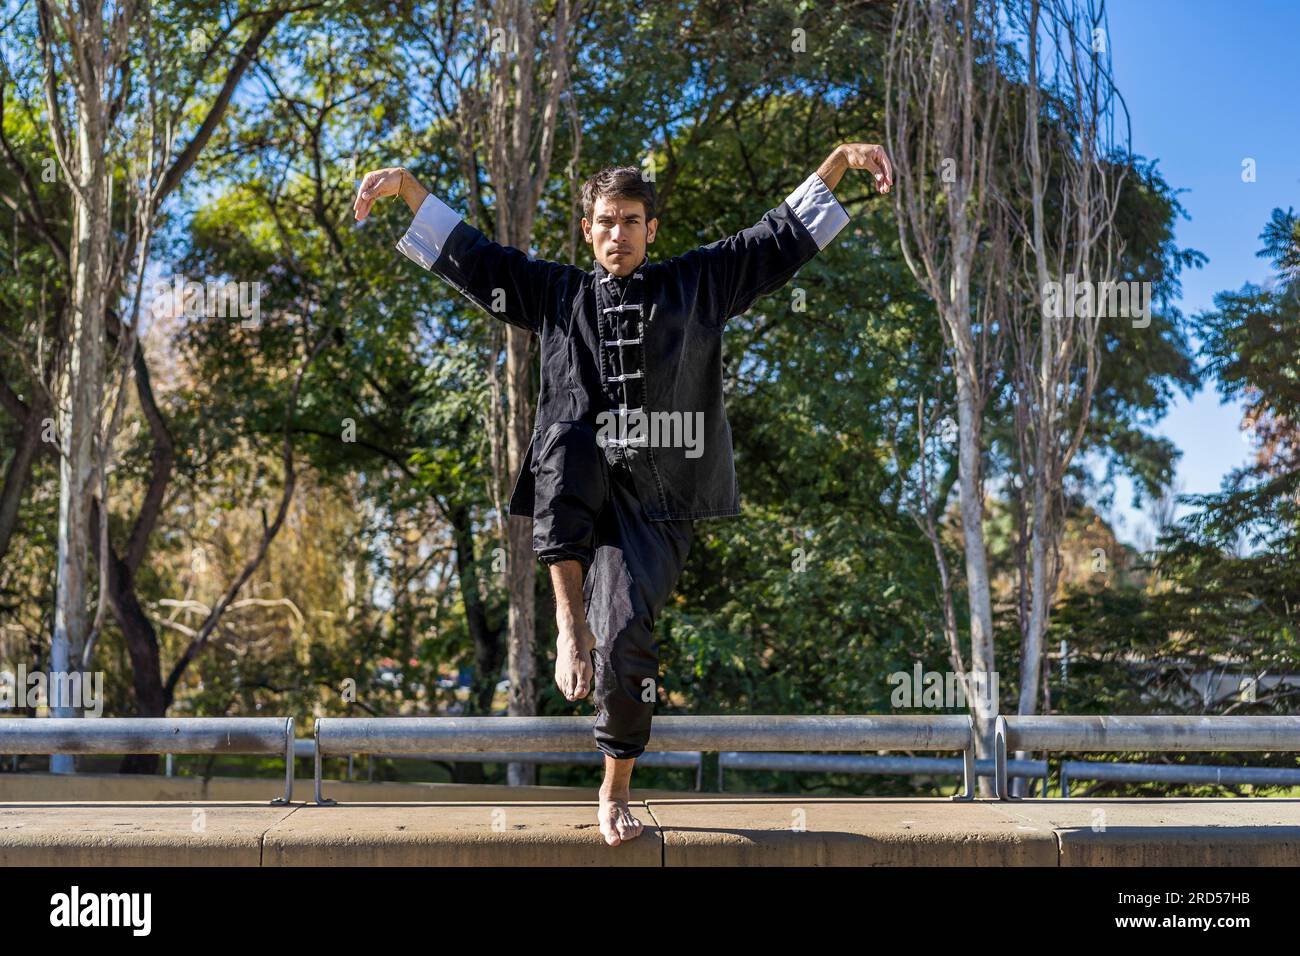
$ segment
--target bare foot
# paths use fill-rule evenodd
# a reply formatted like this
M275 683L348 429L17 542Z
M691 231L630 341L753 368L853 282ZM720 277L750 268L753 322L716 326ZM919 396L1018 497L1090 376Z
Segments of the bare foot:
M596 645L596 636L583 621L571 628L560 628L557 640L556 671L555 678L557 685L566 698L571 701L586 697L590 690L594 672L590 654Z
M623 842L641 835L644 825L632 815L627 798L614 798L601 794L598 812L598 819L601 831L610 846L616 846Z

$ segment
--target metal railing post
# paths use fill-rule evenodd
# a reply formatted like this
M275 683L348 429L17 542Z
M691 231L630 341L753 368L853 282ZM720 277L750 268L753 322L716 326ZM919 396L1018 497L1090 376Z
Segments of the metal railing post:
M976 773L975 734L975 724L973 715L967 714L969 737L963 753L963 763L964 793L952 795L951 800L970 801L975 799Z
M336 805L337 801L323 797L321 792L322 780L322 756L320 742L320 718L316 718L314 725L313 737L315 742L314 767L314 800L317 805L324 806L331 806Z
M998 800L1018 800L1022 798L1011 796L1008 785L1007 762L1007 728L1006 717L998 716L995 722L995 787Z
M285 725L285 756L286 768L285 791L282 797L277 797L271 801L271 805L289 805L292 801L293 783L294 785L295 755L294 751L295 743L294 731L295 722L293 717L287 717Z

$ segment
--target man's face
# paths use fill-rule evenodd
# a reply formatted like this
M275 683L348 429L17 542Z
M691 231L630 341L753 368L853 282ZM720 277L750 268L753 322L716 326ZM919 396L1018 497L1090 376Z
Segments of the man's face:
M647 244L654 241L657 224L657 218L646 222L643 202L638 199L609 199L602 196L596 198L593 210L594 222L584 217L582 223L585 240L592 245L594 256L608 272L620 276L630 275L645 257Z

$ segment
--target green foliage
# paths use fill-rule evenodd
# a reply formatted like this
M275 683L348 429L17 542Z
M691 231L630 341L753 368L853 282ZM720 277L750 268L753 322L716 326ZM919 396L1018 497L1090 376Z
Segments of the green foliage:
M493 233L495 186L460 165L461 128L441 108L450 90L420 15L375 20L357 5L332 3L288 16L267 41L214 136L167 206L153 265L159 276L258 284L259 323L206 313L159 320L147 343L148 361L177 452L174 477L135 587L160 637L164 677L210 606L247 561L286 478L281 455L288 430L299 484L286 529L179 689L176 714L391 713L499 712L503 657L482 668L471 620L501 646L507 611L486 430L494 349L492 320L393 249L411 214L395 199L378 204L363 225L351 219L357 179L365 170L402 163L477 226ZM740 517L702 522L675 597L656 624L662 663L659 713L890 713L891 673L949 668L933 548L915 523L917 403L948 400L939 320L901 260L892 206L853 170L834 191L853 221L792 283L727 324L724 381L744 511ZM1165 547L1151 582L1071 591L1054 611L1052 641L1070 640L1069 676L1049 671L1054 708L1073 713L1134 713L1188 705L1188 674L1206 666L1277 675L1296 671L1295 483L1297 222L1279 209L1262 236L1280 284L1220 296L1216 312L1189 323L1176 308L1179 274L1204 258L1173 243L1181 205L1153 162L1134 159L1118 214L1126 249L1122 279L1153 282L1158 306L1147 329L1106 322L1100 378L1083 450L1109 469L1100 487L1076 469L1075 505L1125 472L1148 497L1168 485L1178 451L1151 430L1175 396L1200 384L1188 338L1199 323L1208 365L1226 394L1249 396L1265 462L1199 511ZM590 267L590 249L576 240L571 187L604 165L641 164L657 177L660 225L654 260L733 234L779 203L838 143L881 139L887 7L855 4L810 25L804 8L775 0L748 5L742 17L726 4L597 4L580 26L572 79L582 136L578 167L564 170L575 146L568 122L560 122L530 252ZM28 229L0 229L0 376L24 399L34 393L30 362L65 294L50 245ZM0 583L0 609L22 637L4 649L39 658L47 644L57 501L56 461L44 455L34 465ZM151 470L152 435L132 402L111 484L110 535L124 542ZM953 781L757 773L732 786L829 792L940 792ZM30 164L42 154L41 87L20 76L6 79L5 137ZM550 582L538 571L537 676L540 714L591 713L562 699L553 684ZM1012 426L1009 382L996 380L987 414L989 487L1005 474ZM131 662L111 617L101 648L112 712L132 712ZM1014 574L1012 514L1005 499L990 504L990 544L995 576ZM1004 704L1014 696L1018 640L1012 609L1000 607L996 642ZM158 13L182 37L224 21L210 4ZM202 54L177 44L157 64L170 83L183 87ZM51 221L68 219L66 190L37 187ZM949 567L962 566L952 515L940 515ZM0 469L9 464L15 420L0 410ZM638 773L638 786L684 785L681 773ZM474 670L473 694L437 682L462 668ZM591 782L590 771L554 769L545 782ZM1292 699L1279 694L1245 709L1283 713ZM10 167L0 164L3 195L21 192ZM952 448L940 448L940 471L956 460ZM1230 552L1244 534L1256 552Z

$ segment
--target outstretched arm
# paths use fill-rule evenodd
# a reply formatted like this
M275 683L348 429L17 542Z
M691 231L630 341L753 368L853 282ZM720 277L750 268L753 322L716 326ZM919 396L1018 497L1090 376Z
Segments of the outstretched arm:
M878 191L887 193L893 184L892 168L881 147L871 144L842 144L778 206L768 211L759 222L732 236L693 250L682 259L699 264L703 308L711 321L723 324L734 316L745 313L757 298L780 289L818 252L826 247L847 223L850 216L832 193L847 169L868 169L874 174Z
M866 169L872 172L878 191L883 194L888 192L893 184L893 174L892 165L882 147L876 144L855 143L839 145L817 170L817 174L824 182L827 188L833 190L838 184L846 169Z
M520 250L494 242L459 216L454 210L424 188L408 170L398 167L369 172L362 180L354 207L356 220L363 220L378 197L398 194L415 216L396 248L421 267L435 273L492 316L533 333L540 333L543 319L557 285L575 267L529 257Z

